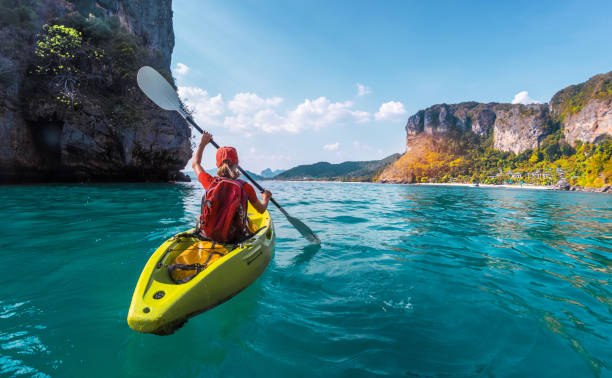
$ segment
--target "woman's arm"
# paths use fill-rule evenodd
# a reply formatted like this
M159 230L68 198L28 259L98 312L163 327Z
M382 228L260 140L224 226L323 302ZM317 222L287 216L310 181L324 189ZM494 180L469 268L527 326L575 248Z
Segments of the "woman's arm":
M250 201L253 207L260 213L261 213L265 212L268 206L269 201L272 195L270 191L266 189L262 195L263 200L261 202L257 197L256 195L254 199L250 199Z
M192 166L197 177L199 177L200 173L204 171L204 170L201 164L203 152L205 147L212 139L212 135L204 131L199 145L194 156Z

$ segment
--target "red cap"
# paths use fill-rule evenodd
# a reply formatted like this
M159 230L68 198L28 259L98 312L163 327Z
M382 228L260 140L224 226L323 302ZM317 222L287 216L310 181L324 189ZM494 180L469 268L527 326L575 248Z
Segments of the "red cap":
M219 148L216 153L216 164L219 168L223 163L223 161L227 160L233 165L238 165L238 157L237 152L235 148L231 147L224 146Z

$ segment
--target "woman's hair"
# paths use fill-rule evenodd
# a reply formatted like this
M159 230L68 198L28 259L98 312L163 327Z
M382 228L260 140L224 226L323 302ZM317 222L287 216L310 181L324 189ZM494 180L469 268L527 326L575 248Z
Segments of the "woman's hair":
M222 165L218 168L217 173L218 176L233 179L237 179L240 175L240 173L236 166L232 166L230 162L228 160L224 160Z

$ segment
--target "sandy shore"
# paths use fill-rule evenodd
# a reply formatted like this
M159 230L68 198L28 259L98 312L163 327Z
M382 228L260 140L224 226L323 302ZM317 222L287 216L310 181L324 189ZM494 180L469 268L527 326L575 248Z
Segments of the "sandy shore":
M548 190L553 190L554 188L550 186L546 186L525 184L522 185L518 184L479 184L478 187L495 188L502 188L525 189ZM461 186L474 187L474 184L460 183L416 183L412 185L444 186Z
M503 188L528 189L547 190L554 190L553 186L545 186L525 184L522 185L518 184L514 185L510 184L479 184L478 187ZM384 184L379 182L342 181L332 180L276 180L272 179L269 181L290 182L298 182L321 183L355 184ZM406 185L438 186L455 186L474 187L474 184L464 183L414 183ZM407 184L397 183L387 183L390 184L396 184L405 185Z
M475 184L463 183L418 183L410 184L398 182L355 182L326 180L272 180L270 181L293 182L302 182L325 183L350 184L388 184L403 185L442 186L475 187ZM561 190L563 189L552 186L525 184L522 185L518 184L479 184L479 188L504 188L517 189L540 190ZM580 192L603 193L612 194L612 186L608 186L601 188L595 188L575 186L571 186L564 191Z

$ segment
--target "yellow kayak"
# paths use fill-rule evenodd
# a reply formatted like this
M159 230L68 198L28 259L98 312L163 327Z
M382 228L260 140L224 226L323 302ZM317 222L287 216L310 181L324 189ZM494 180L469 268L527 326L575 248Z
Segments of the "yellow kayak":
M255 233L251 238L237 245L223 245L201 240L193 235L193 230L180 233L167 240L151 256L141 274L133 295L127 319L128 324L134 331L164 335L171 334L185 323L189 318L206 311L228 300L247 287L259 277L268 265L274 253L275 232L271 218L267 211L260 215L249 203L248 213L251 231ZM177 263L186 264L198 259L197 270L191 272L191 277L181 280L187 275L187 271L171 270Z

